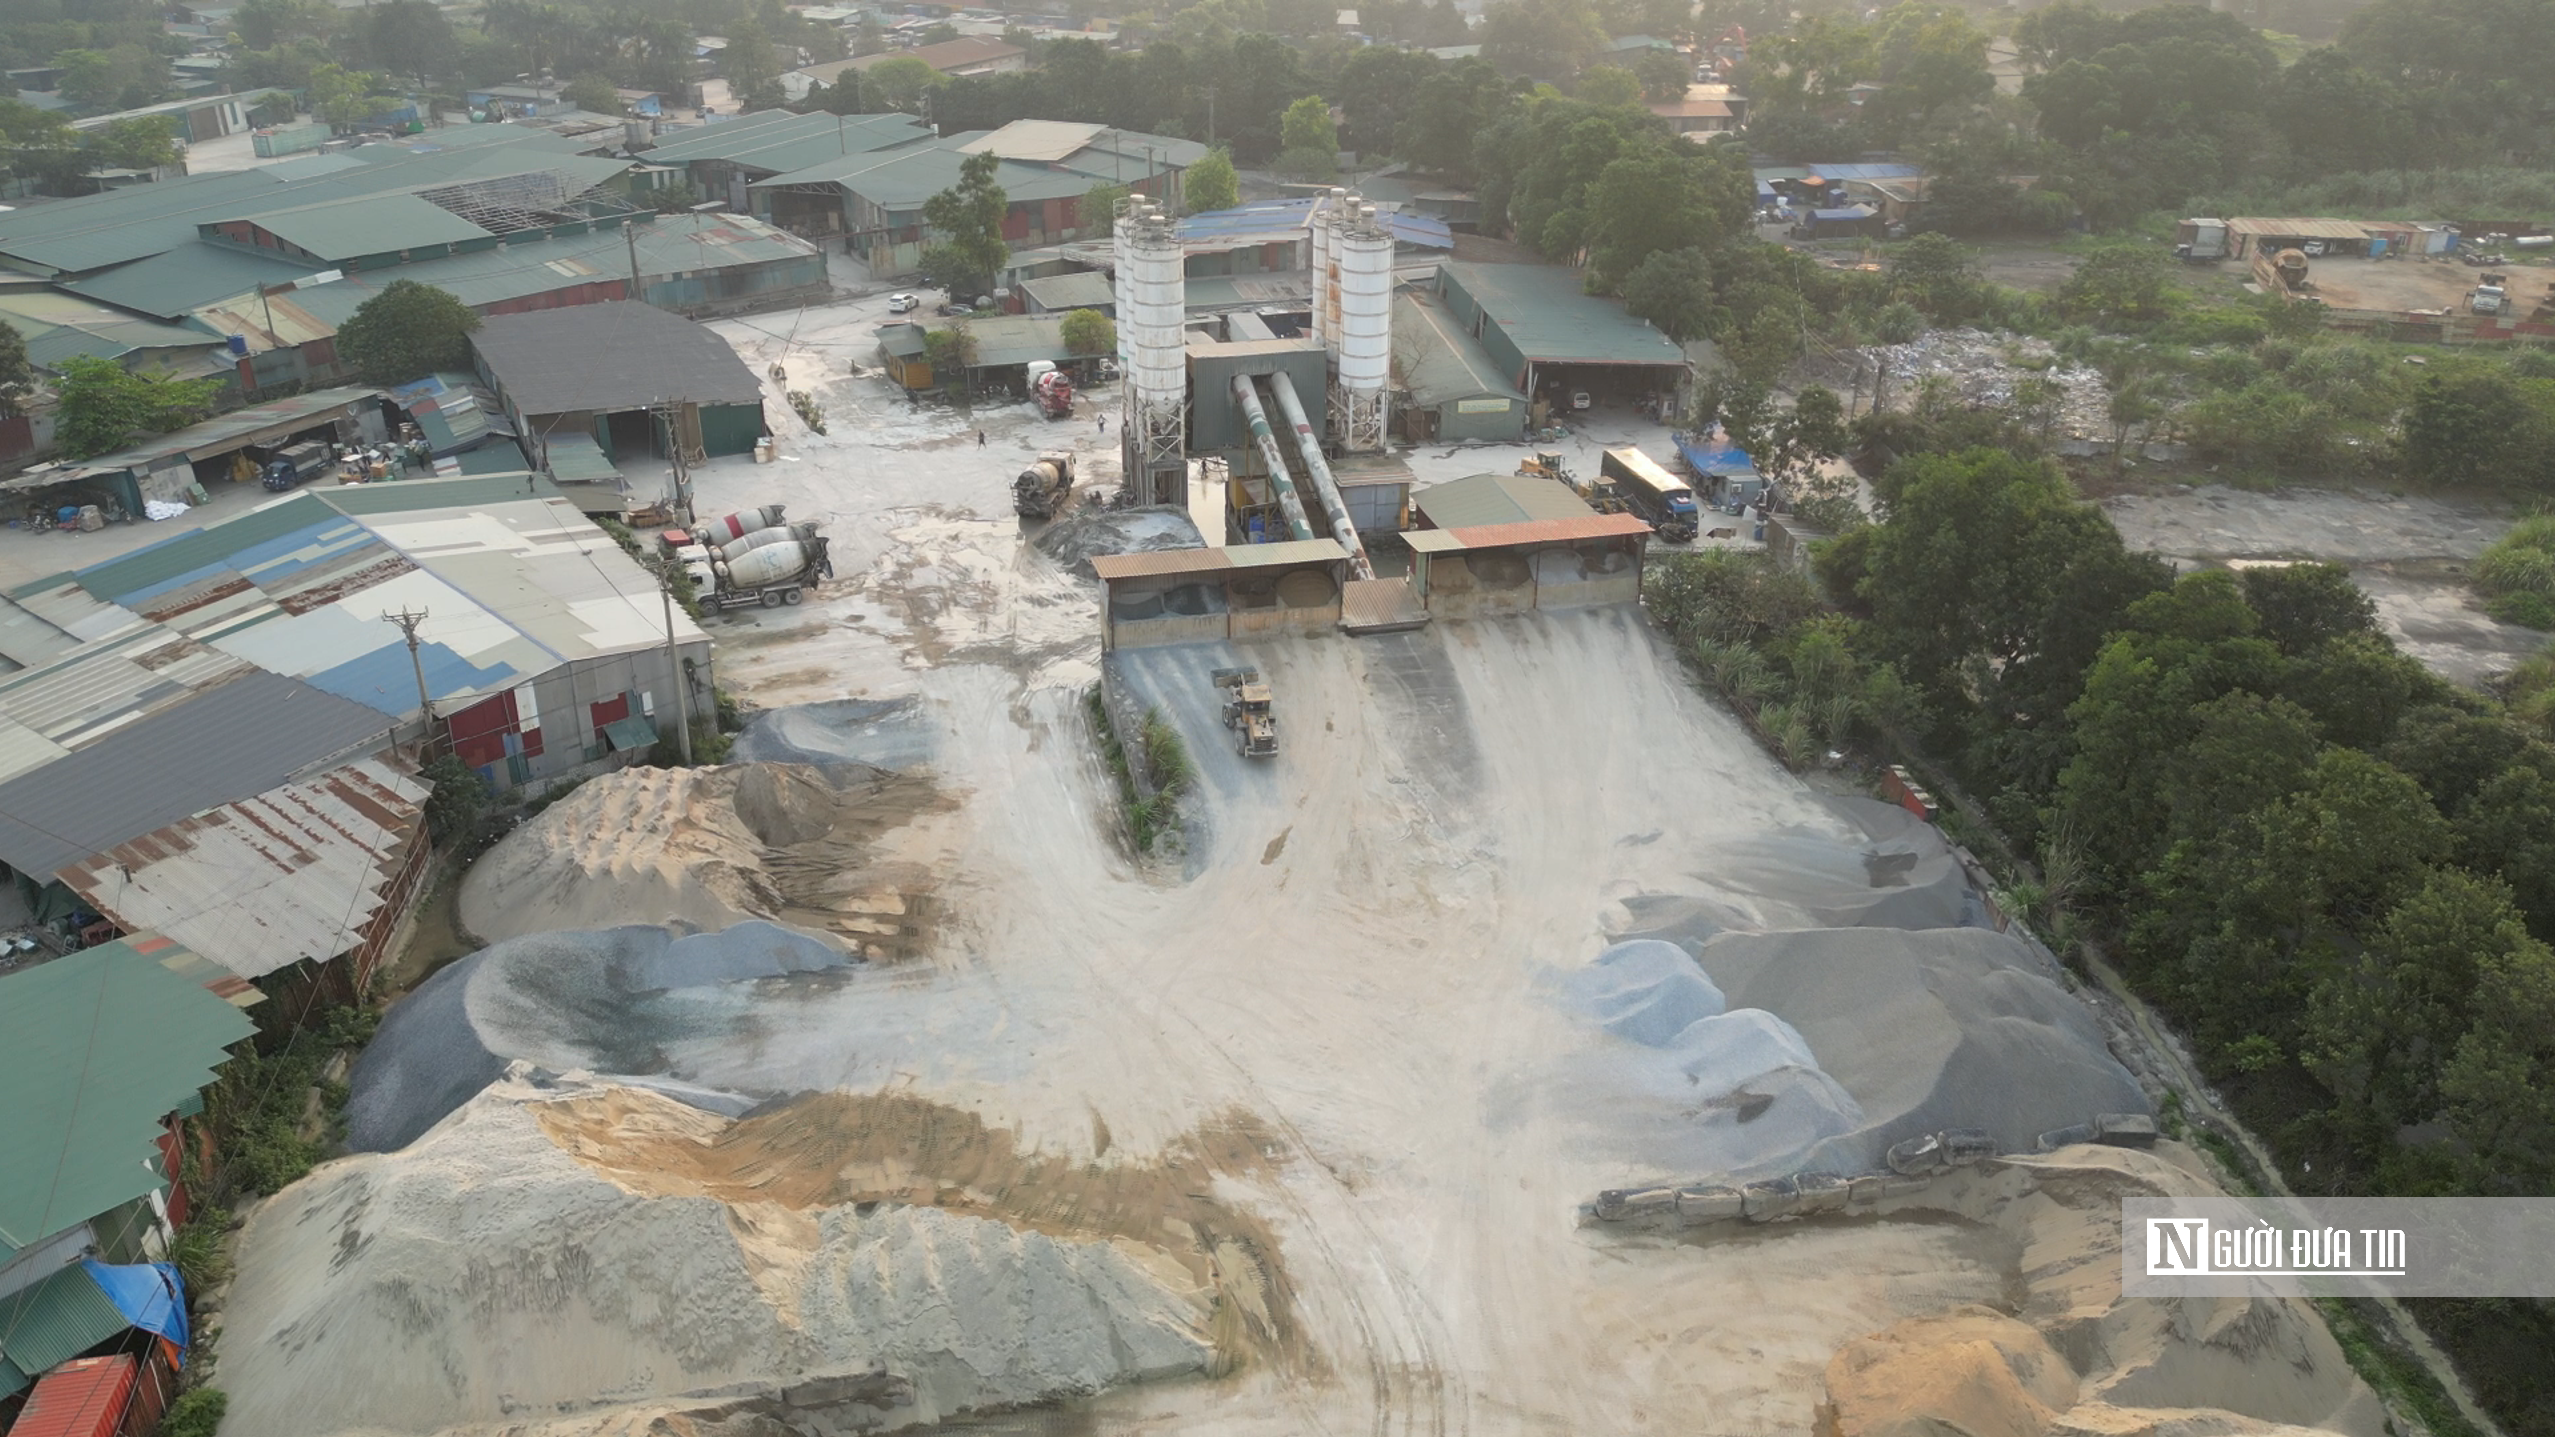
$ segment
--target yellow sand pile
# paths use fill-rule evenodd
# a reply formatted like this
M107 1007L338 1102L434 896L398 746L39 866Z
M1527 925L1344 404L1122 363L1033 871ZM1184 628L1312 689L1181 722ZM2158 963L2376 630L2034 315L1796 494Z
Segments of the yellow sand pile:
M763 918L815 934L870 958L905 957L919 950L929 923L929 883L918 868L884 860L879 840L921 812L945 806L927 779L852 766L746 763L699 769L628 768L587 782L509 835L474 866L460 893L460 915L465 928L489 942L536 932L664 922L714 932L748 918Z

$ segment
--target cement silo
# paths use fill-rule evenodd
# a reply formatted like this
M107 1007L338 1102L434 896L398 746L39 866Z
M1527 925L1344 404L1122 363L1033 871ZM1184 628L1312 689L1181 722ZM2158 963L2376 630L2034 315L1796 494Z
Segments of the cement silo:
M1342 449L1351 453L1380 451L1384 446L1391 351L1391 315L1394 245L1391 232L1373 206L1361 205L1332 225L1335 259L1331 287L1338 318L1329 344L1334 356L1332 411Z
M1122 291L1119 329L1126 352L1122 427L1127 483L1148 504L1186 503L1185 410L1187 377L1183 339L1185 313L1184 252L1175 220L1152 203L1133 206L1118 227L1117 246Z

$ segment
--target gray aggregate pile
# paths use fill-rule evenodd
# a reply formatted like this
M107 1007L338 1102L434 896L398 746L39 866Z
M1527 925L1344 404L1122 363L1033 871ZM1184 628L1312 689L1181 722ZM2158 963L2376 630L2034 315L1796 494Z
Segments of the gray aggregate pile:
M751 714L735 740L732 762L800 763L824 767L853 764L903 771L928 766L933 752L931 732L918 701L910 697L892 700L834 700L762 710Z
M688 1102L696 1097L668 1060L668 1048L733 1025L745 985L846 969L853 961L826 944L768 923L749 920L718 933L680 934L655 925L528 935L501 942L446 967L391 1011L353 1069L347 1115L350 1149L387 1152L405 1146L462 1105L519 1059L550 1071L676 1079L648 1084ZM694 1104L732 1112L727 1090L715 1088Z
M1038 550L1085 579L1097 577L1089 560L1099 555L1204 547L1206 542L1185 510L1162 506L1125 509L1082 509L1047 525L1030 541Z

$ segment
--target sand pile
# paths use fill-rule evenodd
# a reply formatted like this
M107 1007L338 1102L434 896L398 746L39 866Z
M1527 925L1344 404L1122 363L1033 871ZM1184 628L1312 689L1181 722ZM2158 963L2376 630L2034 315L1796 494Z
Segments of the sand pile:
M1030 541L1038 550L1084 579L1096 578L1089 560L1098 555L1203 547L1206 542L1185 510L1163 507L1120 509L1080 509L1047 525Z
M700 769L631 768L591 780L517 829L474 865L458 896L462 926L486 939L644 922L715 931L749 918L768 919L825 936L866 957L902 957L920 950L927 932L930 885L921 873L872 863L878 836L943 803L927 779L854 765L748 763Z
M1067 1200L1036 1224L983 1215L1045 1202L1029 1189L1054 1173L1032 1161L992 1162L1002 1143L914 1143L917 1129L965 1130L967 1115L921 1103L874 1113L848 1097L813 1117L787 1109L731 1124L655 1095L608 1087L544 1093L517 1070L403 1151L334 1162L265 1205L248 1222L225 1328L226 1432L272 1437L355 1432L411 1433L754 1398L805 1422L770 1430L859 1430L1209 1368L1276 1344L1283 1282L1261 1263L1263 1233L1201 1199L1135 1237L1076 1219ZM1212 1182L1205 1153L1127 1181L1131 1193ZM970 1171L935 1171L955 1150L988 1160ZM876 1129L874 1141L836 1146L845 1130Z
M2284 1298L2123 1299L2120 1294L2120 1201L2127 1196L2213 1193L2180 1144L2165 1143L2153 1152L2088 1146L1956 1172L1884 1210L1912 1216L1947 1211L1992 1229L2015 1256L2010 1313L1969 1307L1906 1321L1841 1348L1829 1365L1819 1426L1822 1437L2206 1437L2298 1433L2308 1429L2373 1437L2387 1429L2383 1412L2310 1307Z

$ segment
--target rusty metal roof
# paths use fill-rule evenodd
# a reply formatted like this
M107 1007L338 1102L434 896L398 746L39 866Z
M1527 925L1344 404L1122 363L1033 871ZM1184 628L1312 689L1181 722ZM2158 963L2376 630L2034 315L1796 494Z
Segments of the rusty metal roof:
M2291 237L2350 241L2367 239L2367 228L2356 222L2331 217L2237 217L2226 222L2232 233L2254 236Z
M1413 550L1424 553L1497 548L1529 544L1574 542L1599 538L1651 534L1651 525L1636 516L1618 513L1512 523L1467 526L1460 528L1410 531L1402 536Z
M368 759L194 815L65 867L58 875L84 902L129 931L157 930L243 978L256 978L303 960L326 961L357 946L410 842L419 841L426 785L377 759Z
M1095 557L1091 562L1097 575L1105 581L1141 577L1161 577L1257 570L1323 562L1346 562L1347 552L1331 538L1221 548L1175 549Z

